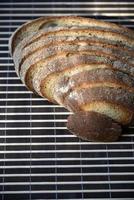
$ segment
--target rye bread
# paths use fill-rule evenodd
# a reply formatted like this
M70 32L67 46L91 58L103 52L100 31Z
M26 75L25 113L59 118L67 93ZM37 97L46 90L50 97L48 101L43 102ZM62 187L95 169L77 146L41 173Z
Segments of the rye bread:
M121 47L117 45L109 44L109 41L105 41L105 43L101 41L98 39L94 40L90 39L87 37L80 37L82 36L76 37L69 37L69 36L65 39L63 36L62 38L56 37L54 41L52 43L50 39L49 40L45 39L41 39L36 42L33 43L25 48L21 51L21 56L14 56L14 59L17 67L26 59L34 53L42 48L47 48L53 45L64 43L65 43L66 46L66 43L72 42L73 45L75 41L76 42L82 42L86 41L88 44L97 46L104 47L108 48L108 52L114 53L115 52L116 54L118 50L120 55L120 56L124 58L132 58L128 61L131 63L134 63L134 57L133 59L134 54L133 50L131 50L125 47Z
M61 36L63 40L67 40L72 37L75 39L83 36L83 39L90 38L90 40L96 40L100 41L104 43L105 42L109 44L112 44L123 47L125 46L133 49L134 45L134 40L127 37L123 36L120 34L105 31L93 30L88 29L86 30L77 29L75 30L64 30L47 33L44 33L44 30L43 33L45 36L43 40L46 46L49 43L54 42L57 40L57 36L61 41ZM15 66L17 74L19 74L18 71L19 64L21 61L23 53L22 50L23 49L22 46L24 47L23 41L22 42L23 45L18 45L18 49L17 47L13 56L15 64ZM38 43L40 44L38 40L37 41L32 40L31 44ZM30 49L34 47L26 46L29 47ZM28 49L27 54L29 51ZM37 47L39 47L38 44ZM27 55L25 54L24 54L25 56ZM29 42L29 39L28 40Z
M78 29L66 29L55 31L51 31L47 33L41 30L33 37L28 41L26 45L23 46L23 48L25 48L29 46L31 44L40 40L41 39L47 40L47 39L51 40L55 40L56 36L61 37L65 37L63 38L70 36L74 37L85 36L83 37L87 36L90 38L94 38L94 39L98 38L99 39L103 41L101 42L108 41L112 43L110 44L115 44L124 46L124 45L128 47L129 48L134 48L134 39L127 36L122 35L121 33L117 33L110 31L98 29L93 28L91 29L87 28L87 29L76 28Z
M57 17L53 16L55 17L42 17L29 22L23 25L16 30L12 36L10 40L10 44L11 52L12 54L15 48L18 44L22 40L30 35L32 34L30 33L36 32L42 29L44 30L45 29L49 27L51 30L51 26L53 29L53 23L62 24L65 26L70 25L74 26L77 25L87 26L87 25L91 27L101 27L104 29L111 29L128 36L134 38L133 36L133 32L129 29L120 25L115 24L113 23L105 22L103 21L90 18L77 17L73 16ZM49 26L48 25L49 23Z
M121 88L115 88L104 86L105 87L101 86L99 87L83 88L78 90L74 90L65 98L63 103L65 107L69 110L74 112L83 111L96 111L102 114L105 114L117 122L124 125L130 123L133 117L134 109L134 93L128 92L128 91Z
M83 111L75 113L74 114L69 116L68 118L67 127L72 133L76 135L82 139L90 141L105 142L111 142L116 141L118 140L120 135L121 135L121 126L115 122L110 118L107 116L106 115L91 111L89 112L81 112Z
M41 89L42 96L44 96L48 98L48 99L52 101L57 100L58 103L63 105L64 100L65 98L72 90L90 87L93 85L98 86L98 85L102 86L106 85L111 87L122 88L127 90L130 92L134 92L134 79L130 77L122 72L117 71L107 68L102 68L103 65L98 65L97 68L87 70L87 68L82 70L82 67L80 72L78 71L74 72L74 74L70 73L66 74L66 72L56 78L51 78L48 76L47 80L45 80L44 85L42 82Z
M52 27L51 29L46 29L48 28L41 30L43 29L38 30L37 35L35 31L34 30L33 32L31 27L31 32L29 34L26 32L24 32L28 34L22 39L20 41L12 53L12 49L11 51L10 49L11 53L13 55L15 66L16 64L16 71L18 75L18 63L20 62L22 53L22 49L26 46L30 44L36 43L35 46L40 47L37 45L40 45L40 40L36 42L32 41L34 40L34 38L38 40L39 39L38 34L40 35L45 34L46 37L47 35L47 38L44 38L43 41L50 41L50 36L52 33L52 36L54 31L56 31L56 34L58 30L68 31L66 30L76 29L76 30L80 28L81 29L88 29L88 27L84 27L83 24L77 24L77 19L76 22L77 26L73 26L69 27L66 23L65 26L61 27L63 26ZM92 27L94 31L95 28L97 30L95 31L100 30L110 31L114 33L114 32L121 33L120 31L114 31L113 29L107 28L107 29L103 27L98 27L94 26L96 27ZM66 19L59 18L58 20L60 21L64 21ZM51 35L51 40L55 41L57 39L52 37ZM11 50L11 44L13 42L10 42L10 43L9 45ZM48 21L46 20L45 20L44 24ZM51 18L50 23L53 21ZM89 25L92 24L90 21ZM67 22L69 21L71 20L67 20ZM132 33L129 35L133 35ZM103 37L102 40L103 42ZM50 34L49 32L50 30ZM56 35L54 36L56 37Z
M114 125L112 119L121 124L125 125L131 122L134 118L134 93L132 77L134 74L133 58L134 40L134 36L133 31L123 27L109 23L101 22L98 20L86 20L85 18L61 17L54 17L50 18L41 18L33 21L24 26L14 34L10 42L10 50L13 55L17 73L19 68L21 65L20 75L23 81L26 82L27 86L33 88L33 86L40 95L49 97L65 106L67 109L77 113L72 119L72 130L77 131L75 123L80 123L80 116L78 112L82 112L82 120L88 122L88 115L93 115L93 119L103 123L102 114L107 115L104 117L110 117L111 120L107 128L109 131L111 141L116 140L120 133L120 128L118 124ZM98 125L95 133L94 127L83 123L82 127L87 126L86 133L90 135L89 138L86 134L87 139L108 141L104 125ZM67 40L75 41L84 40L86 44L83 49L78 47L73 41L70 45L66 44ZM47 47L48 54L43 57L42 54ZM87 111L96 111L95 116L91 113L87 115ZM56 92L55 87L58 91L58 87L66 91ZM101 126L104 128L102 135L100 135ZM54 49L53 47L56 43L60 46ZM105 44L102 49L101 43ZM106 124L108 119L104 118ZM122 75L117 74L118 70ZM40 52L42 57L38 57ZM41 53L40 51L42 47L43 51ZM100 112L100 118L97 116ZM86 45L89 40L90 44ZM25 63L27 59L28 65ZM93 68L99 68L95 69L93 73ZM90 48L86 49L88 45ZM59 84L57 88L55 85ZM62 98L59 96L63 94ZM35 57L32 55L35 53ZM78 129L78 134L80 133Z
M53 58L48 58L47 61L42 61L38 63L34 66L35 68L34 73L36 70L36 73L32 74L32 70L29 69L29 74L32 75L33 80L32 78L34 88L36 92L40 94L40 86L42 81L49 75L53 73L56 73L61 72L67 69L68 68L73 68L78 65L85 64L91 64L95 63L102 64L107 64L109 68L110 67L117 70L122 71L129 74L134 76L134 67L131 66L121 60L118 59L111 55L105 54L101 52L93 51L89 52L83 51L79 52L72 52L74 53L65 52L52 57ZM27 84L27 82L30 78L29 79L28 74L27 72L25 77L26 77L25 81ZM33 67L32 65L32 69L34 69Z
M111 66L106 64L94 63L88 63L90 64L85 64L77 65L72 68L71 67L59 72L50 74L44 79L41 82L40 86L38 89L41 96L47 98L50 102L57 103L61 104L62 106L63 102L62 99L64 94L68 91L68 85L66 88L65 85L67 84L68 78L65 77L70 77L78 73L85 71L93 70L101 68L101 69L106 68L110 68ZM60 86L60 90L59 88ZM57 91L57 95L56 93Z
M127 60L128 62L132 60L133 62L133 58L132 56L133 54L126 55L126 57L124 56L123 51L121 48L114 47L113 45L108 45L97 43L91 43L84 41L80 42L74 41L76 42L68 42L62 43L62 42L58 44L57 43L49 47L48 45L46 48L37 49L39 50L29 56L28 57L27 59L23 59L20 64L19 69L20 75L23 82L24 82L26 72L27 74L29 69L30 68L36 63L43 59L47 58L61 52L68 51L68 52L79 51L84 51L82 50L89 51L95 51L95 50L103 52L110 55L113 54L115 57ZM31 89L32 91L32 88Z

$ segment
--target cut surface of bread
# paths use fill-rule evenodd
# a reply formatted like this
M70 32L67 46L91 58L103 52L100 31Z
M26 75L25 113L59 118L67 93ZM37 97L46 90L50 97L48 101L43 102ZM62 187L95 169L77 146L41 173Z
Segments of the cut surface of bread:
M118 100L118 98L121 98L121 95L117 96L116 92L110 94L113 95L112 99L111 101L111 96L105 97L106 87L103 88L102 86L101 90L104 91L105 89L105 92L102 92L103 97L100 98L97 96L101 94L99 93L95 95L94 94L95 89L98 93L99 92L99 88L95 87L97 88L89 88L88 91L90 91L90 95L92 95L91 97L87 94L86 93L87 98L87 102L85 104L85 102L80 104L79 102L80 100L78 99L77 101L73 99L72 101L71 93L69 97L65 99L65 104L67 109L74 112L81 111L93 111L98 112L102 114L104 114L108 116L112 119L121 124L125 125L130 123L133 117L133 108L130 108L129 103L129 102L125 101L124 103ZM84 98L80 92L79 90L79 98ZM109 88L112 90L120 90L117 88ZM94 101L93 98L92 98L94 95ZM129 101L129 97L128 96L128 101ZM73 93L72 95L74 95ZM131 95L132 97L132 94Z
M72 68L67 68L67 69L57 73L53 73L49 75L41 82L40 87L36 90L40 92L42 96L48 98L50 102L51 101L55 103L60 102L61 106L63 103L63 101L61 100L66 92L68 92L69 89L68 84L68 78L73 76L74 75L84 71L88 71L97 69L98 68L106 68L111 67L105 64L101 64L95 63L93 64L83 64L75 66Z
M33 43L27 47L22 50L20 58L21 57L18 62L18 65L20 65L20 63L26 59L35 52L41 49L42 48L47 48L51 46L53 46L57 44L59 45L63 44L65 45L69 43L72 43L72 45L77 42L85 42L92 46L98 47L98 49L102 49L102 47L106 49L107 51L107 53L112 53L116 54L121 57L128 60L130 58L129 62L132 63L134 63L134 57L133 59L134 53L132 50L128 50L128 49L124 47L118 47L115 45L111 45L107 42L103 43L102 41L97 40L97 39L93 41L93 40L88 39L88 37L82 38L84 37L78 36L80 37L73 37L71 36L66 39L65 40L63 36L62 38L56 37L54 42L48 41L48 43L47 44L47 40L41 39L37 42ZM16 64L17 62L18 56L17 58L16 56Z
M85 30L78 29L74 30L64 30L45 33L45 38L43 38L43 41L44 45L54 42L59 39L66 40L70 39L71 37L75 39L83 36L83 38L86 37L91 40L96 40L100 41L104 43L105 42L109 44L112 44L123 47L126 46L126 47L131 46L129 47L134 47L134 40L121 35L122 34L118 34L106 31L99 30L95 30L87 29ZM13 56L14 57L15 67L17 74L19 74L18 68L20 63L23 58L22 46L24 46L22 40L22 45L18 45L18 49L17 47ZM31 43L32 47L31 47L28 45L27 47L29 48L27 52L31 51L31 48L33 48L33 44L35 43L35 45L38 44L37 46L39 49L40 45L40 41L41 39L39 38L40 40L36 41L37 39ZM27 53L23 55L26 56L27 54ZM33 60L34 58L33 59L29 58L29 59ZM28 40L29 42L29 39Z
M74 103L74 110L76 106L77 108L77 105L83 105L89 103L90 101L94 101L98 100L102 101L107 101L112 103L114 102L128 108L129 109L133 111L134 107L134 93L128 91L122 88L116 88L103 86L101 87L95 87L83 88L78 90L74 90L67 96L66 97L64 101L66 102L63 102L67 105L66 103L68 102L68 105L73 105ZM70 100L70 104L69 102L68 100ZM76 101L76 105L75 103Z
M101 109L103 113L103 111L110 117L114 120L122 124L128 124L131 120L133 116L134 104L134 93L129 92L125 90L122 88L114 88L102 85L101 87L82 88L81 90L73 90L64 100L64 104L66 108L74 112L76 112L79 110L83 110L83 109L87 111L87 104L90 109L92 109L89 104L93 103L94 107L94 109ZM108 111L104 110L103 107L96 106L99 105L99 102L105 102L105 104L108 104ZM113 104L113 105L115 112L115 113L110 110L109 108L109 104ZM121 115L118 108L118 107L122 109ZM117 115L116 113L118 113L118 117ZM95 101L95 105L94 103ZM124 111L124 115L123 113ZM108 114L109 112L109 116Z
M128 64L121 61L110 55L105 54L95 51L85 52L84 50L83 52L81 51L82 52L66 53L65 52L57 55L51 59L49 60L48 58L47 62L39 62L33 69L34 73L36 71L32 78L35 91L40 94L40 87L41 83L46 77L52 73L55 73L63 71L67 69L68 68L73 68L78 65L85 64L91 64L95 63L102 64L106 64L111 68L121 71L122 71L131 75L134 75L134 67L128 65ZM26 77L25 82L30 79L28 76L28 74L33 74L29 71L30 72L26 74Z
M71 45L71 43L69 43L65 42L65 44L61 43L61 47L60 45L58 46L54 45L50 47L52 48L48 48L48 45L46 49L45 46L38 49L31 54L26 56L25 54L23 59L23 51L22 54L22 60L21 58L19 62L18 60L18 56L16 61L15 57L14 59L16 63L16 68L20 67L19 68L21 69L21 65L23 65L22 68L26 67L26 65L28 69L30 65L34 64L34 63L39 61L39 60L44 58L47 57L48 51L50 56L51 53L54 54L54 51L62 51L68 49L67 45L69 45L69 48L71 48L75 49L75 45L77 44L81 47L86 46L88 46L88 43L87 44L85 40L85 44L83 41L83 45L81 42L77 41ZM100 49L104 51L108 51L106 52L110 54L112 51L113 53L118 55L118 54L116 53L120 51L118 49L111 46L107 47L107 46L103 44L102 46L100 43ZM133 58L133 54L129 54L130 58L129 56L130 61L132 56ZM89 50L92 49L93 48L93 44L92 47L92 48L90 47ZM126 59L128 55L127 56L127 51L126 54ZM77 45L76 48L78 48ZM17 69L16 69L17 71L19 70ZM95 47L95 42L94 45ZM98 44L97 46L99 46ZM111 48L111 52L110 51ZM89 45L90 46L90 43ZM109 50L108 49L109 47ZM71 52L71 49L70 50ZM114 52L115 50L115 53Z
M134 62L134 52L132 51L128 51L127 48L116 47L115 45L109 45L105 43L89 40L80 40L82 41L77 40L75 41L59 41L52 44L46 45L42 45L34 50L34 48L32 48L32 51L27 52L27 50L22 51L22 58L20 62L18 64L21 66L27 60L33 60L36 55L41 54L46 54L49 53L49 56L55 54L56 54L57 51L63 51L67 49L68 49L68 47L75 49L76 46L76 48L80 48L80 50L83 50L87 45L88 50L96 50L101 51L108 54L112 54L123 59L128 60L129 63ZM81 39L80 37L79 39ZM71 52L71 49L70 50ZM45 52L46 50L46 53ZM47 55L46 56L47 58Z
M33 41L34 37L35 39L39 38L37 33L40 31L42 32L39 34L43 34L47 35L47 32L51 32L61 30L63 29L63 31L72 29L79 28L83 29L85 28L90 29L103 30L110 31L114 33L121 33L130 37L131 38L133 38L133 32L130 30L124 27L116 25L117 24L112 24L105 22L92 19L88 19L80 17L55 17L57 18L51 17L47 17L49 18L45 18L34 20L31 23L29 22L22 26L21 28L17 29L15 33L11 36L9 47L10 45L10 51L13 56L14 53L14 57L15 63L17 66L17 57L20 61L22 52L21 50L24 46L29 45L29 42L34 43ZM16 68L17 74L19 74L17 68L16 66ZM47 41L46 37L43 41ZM36 42L36 45L40 43L38 42L40 41ZM15 47L19 46L18 47L18 48ZM56 39L55 37L54 40Z
M119 33L115 32L111 30L99 29L95 29L95 27L91 28L82 29L78 27L77 29L66 29L55 31L51 31L47 33L45 33L42 31L38 32L38 34L37 34L29 40L29 42L23 47L26 47L33 43L39 41L43 36L45 40L49 38L49 39L53 40L52 39L57 36L59 37L64 36L68 37L69 36L88 36L90 38L98 38L103 41L105 40L105 39L110 41L115 44L116 43L122 45L126 45L128 47L132 47L134 46L134 42L133 38L125 36Z
M133 111L122 106L117 104L116 106L115 102L113 103L97 101L96 102L92 102L88 104L81 106L81 110L86 111L94 111L99 113L104 114L117 122L121 124L126 125L130 123L133 118Z
M67 38L71 36L76 38L77 37L81 37L81 36L90 38L90 40L95 40L97 39L103 42L108 42L110 44L119 45L123 47L124 46L125 46L129 47L134 48L134 40L126 37L119 34L114 33L105 31L97 30L92 30L88 29L84 30L78 29L79 30L75 29L77 30L66 30L56 31L51 33L45 34L47 36L44 38L45 44L47 44L51 42L56 41L57 35L60 39L61 37L65 40L67 40ZM22 55L21 46L18 47L20 48L16 48L16 51L14 55L14 59L16 64L16 70L18 74L18 66L21 59L21 53ZM34 43L34 42L35 41L31 42Z

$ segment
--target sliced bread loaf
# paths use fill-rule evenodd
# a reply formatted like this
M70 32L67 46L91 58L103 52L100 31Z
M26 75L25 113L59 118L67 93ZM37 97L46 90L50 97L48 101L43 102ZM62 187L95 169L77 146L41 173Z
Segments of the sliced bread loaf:
M134 118L134 39L134 32L122 26L98 20L87 18L69 16L71 17L43 17L23 25L12 36L10 42L10 51L13 56L16 71L28 88L33 91L55 103L58 103L62 105L70 111L75 113L68 118L67 127L75 134L84 139L95 141L113 141L117 140L121 132L121 128L119 124L126 125L132 122Z
M97 64L99 65L89 65L89 69L84 66L80 68L80 67L76 70L78 71L73 70L71 74L71 72L66 73L66 71L61 75L58 77L49 80L49 75L46 79L45 81L46 85L42 83L41 87L41 91L42 95L47 97L48 99L52 100L56 100L59 104L63 105L64 100L69 94L72 90L77 89L92 87L92 85L99 86L106 86L126 89L130 92L134 92L134 79L127 75L122 72L116 71L112 69L106 67L109 67L105 65L101 65Z
M42 29L45 31L49 31L58 26L79 26L98 27L103 29L114 30L112 31L118 32L133 38L133 32L125 27L112 23L105 22L100 20L96 20L91 18L75 17L76 16L64 17L57 17L53 16L55 17L43 17L32 21L25 24L18 28L12 36L10 40L10 48L12 55L14 51L14 50L19 43L21 41L25 38L29 36L29 35L33 35L38 31Z
M121 65L121 60L125 58L123 57L118 62L117 58L121 57L121 53L120 55L122 49L115 48L111 46L108 46L104 44L103 45L101 44L95 43L94 45L87 42L73 42L75 43L69 42L64 43L66 44L62 43L58 45L57 44L47 48L44 48L35 53L30 56L23 62L22 62L20 70L20 76L23 82L26 83L26 84L30 90L33 90L33 87L31 83L33 79L33 74L36 74L36 71L39 71L39 68L45 68L47 68L44 66L48 66L48 62L49 62L56 58L57 60L58 56L60 60L60 54L63 50L63 52L67 51L66 55L66 63L69 59L68 58L68 52L83 51L83 50L87 51L91 51L88 53L93 55L95 52L95 50L100 50L103 57L105 57L105 53L106 53L107 61L109 58L109 64L111 58L114 59L114 62L117 63L117 66ZM129 61L128 64L124 65L125 69L126 68L130 66L132 69L133 64L129 64ZM132 54L129 54L127 58L126 56L125 59L129 59L127 60L130 61L132 57ZM99 59L102 63L102 58L100 57L101 58L98 57L97 62ZM60 65L64 64L64 60L62 63L60 61L59 65ZM25 82L26 78L30 83L30 85L26 80ZM40 67L39 67L39 63L41 64ZM47 59L45 59L49 57L51 58ZM57 54L58 52L58 55L54 55ZM35 66L38 65L38 67ZM104 55L103 53L104 51ZM112 53L113 51L113 55ZM45 61L45 65L44 63Z
M114 88L107 86L103 86L104 85L97 87L92 87L73 90L64 100L64 104L66 108L74 112L83 111L93 111L98 112L102 114L104 114L108 116L117 122L121 123L122 124L126 124L130 123L133 117L134 105L134 93L128 92L128 91L121 88Z
M31 53L33 50L33 54L41 48L44 46L41 47L40 43L39 42L41 40L41 41L43 40L44 45L48 45L50 43L54 42L60 39L60 40L64 41L69 39L70 41L70 38L79 40L79 36L80 37L85 40L85 39L96 40L99 42L105 42L109 44L112 44L123 47L125 46L133 49L134 45L134 40L127 37L123 36L120 34L105 31L95 30L89 30L91 29L84 30L78 29L80 30L75 29L77 30L65 30L52 32L47 34L45 32L45 38L44 38L36 41L33 40L32 43L27 46L27 49L26 46L22 52L22 48L19 44L18 49L17 47L13 56L15 64L15 69L16 67L17 74L19 74L19 69L20 63L23 58L23 57L27 58L29 54L32 56ZM37 48L36 51L34 48L32 44L36 43L35 44L39 43L39 45L39 47L37 44ZM32 61L32 57L28 58Z
M134 75L134 67L122 61L111 55L108 55L101 52L95 51L89 51L91 52L85 51L80 51L82 52L77 52L71 53L65 52L52 57L43 62L43 61L40 62L35 65L35 69L33 70L30 72L29 70L29 74L32 75L33 84L34 88L37 93L41 94L40 87L42 84L46 84L46 82L45 80L49 74L49 82L51 85L51 79L52 81L56 78L58 78L61 74L61 76L64 75L64 71L66 70L73 71L73 70L77 71L78 68L82 66L80 65L86 64L86 65L95 63L108 65L107 66L108 68L112 68L116 70L122 71L131 75ZM25 82L29 81L30 79L27 75L26 73L26 77ZM35 72L36 70L36 73L32 73L32 71ZM55 78L53 76L55 73ZM63 71L63 75L62 73Z

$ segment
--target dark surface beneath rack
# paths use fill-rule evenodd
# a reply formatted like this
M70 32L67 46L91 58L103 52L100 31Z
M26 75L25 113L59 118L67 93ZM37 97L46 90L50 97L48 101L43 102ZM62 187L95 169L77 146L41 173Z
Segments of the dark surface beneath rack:
M18 78L15 72L13 62L9 54L8 45L8 41L11 34L15 29L28 20L42 16L61 15L77 15L102 19L107 21L119 23L130 28L134 27L134 1L53 1L21 1L0 1L0 199L3 200L54 199L72 199L70 200L95 199L119 199L123 200L134 199L134 132L132 127L123 134L119 142L106 144L86 142L79 139L67 131L65 127L65 123L69 112L60 106L52 104L28 91Z

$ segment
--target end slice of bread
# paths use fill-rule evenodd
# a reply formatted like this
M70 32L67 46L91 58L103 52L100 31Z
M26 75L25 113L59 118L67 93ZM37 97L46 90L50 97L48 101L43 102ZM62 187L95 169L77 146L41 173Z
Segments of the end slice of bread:
M93 111L87 112L84 111L84 112L81 111L69 116L68 118L67 127L70 131L82 139L90 141L105 142L111 142L116 141L118 140L120 135L121 135L121 126L113 121L111 118L103 114L98 113Z

